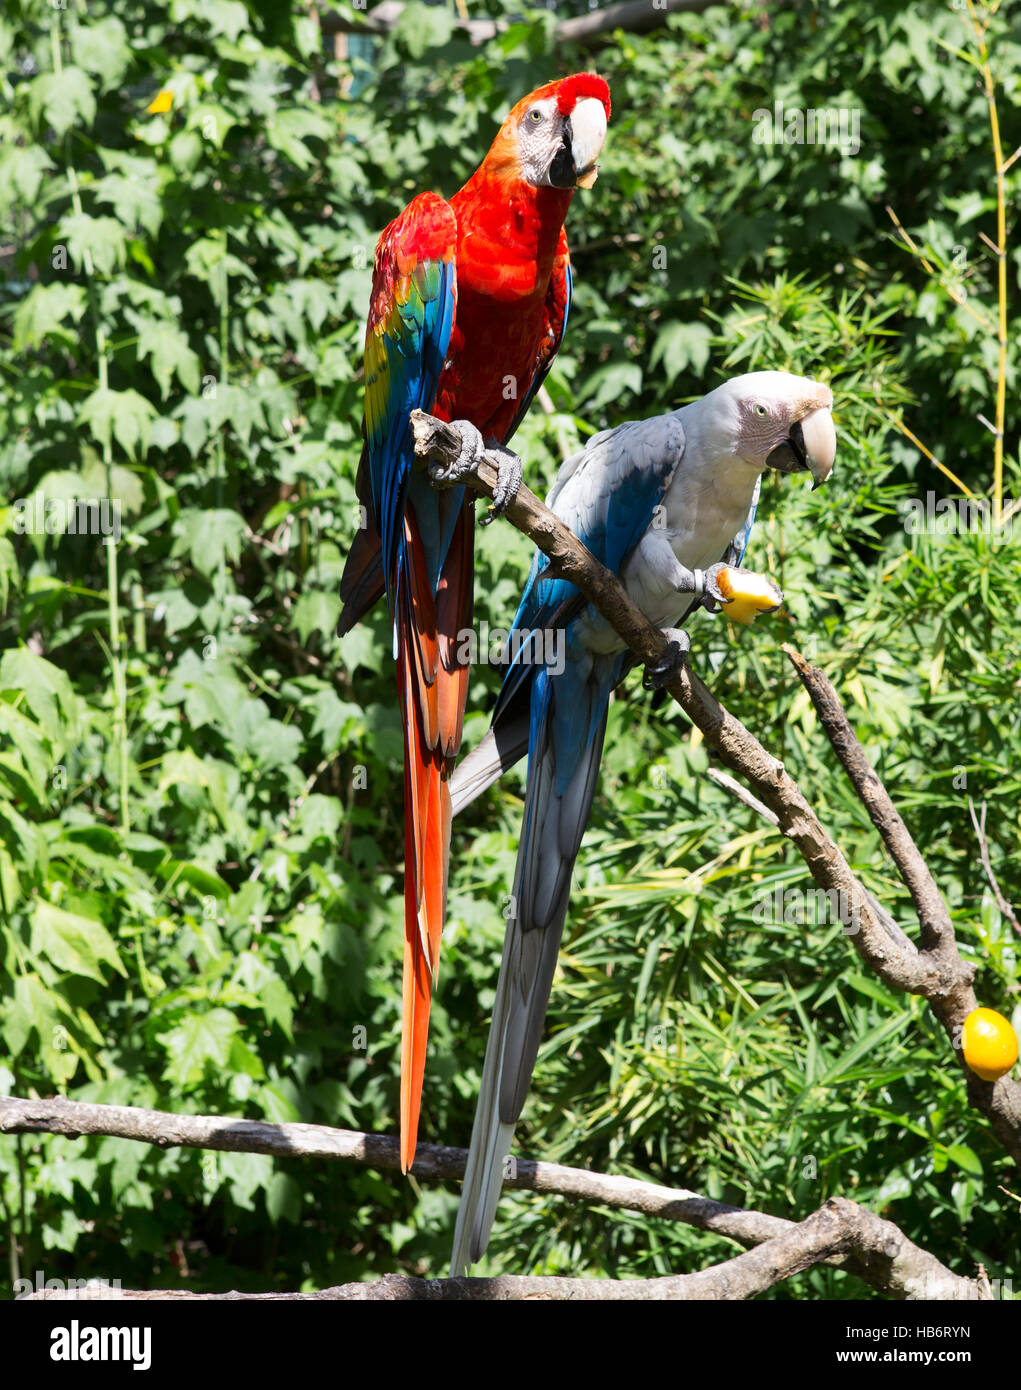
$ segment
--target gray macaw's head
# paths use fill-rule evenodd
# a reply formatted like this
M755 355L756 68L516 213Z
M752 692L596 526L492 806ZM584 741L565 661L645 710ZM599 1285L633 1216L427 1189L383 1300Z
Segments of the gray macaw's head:
M720 425L726 430L732 452L760 472L769 467L785 473L809 471L816 487L829 476L835 459L836 437L832 415L833 393L827 385L782 371L758 371L733 378L704 399L718 408Z

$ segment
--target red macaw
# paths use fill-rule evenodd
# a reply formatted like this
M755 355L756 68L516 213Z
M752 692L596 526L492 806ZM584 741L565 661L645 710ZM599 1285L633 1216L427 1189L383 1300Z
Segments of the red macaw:
M474 510L464 486L438 491L414 468L408 417L416 406L458 424L467 440L461 459L445 472L448 482L473 468L485 444L509 442L551 365L565 331L571 297L571 271L563 223L575 188L593 185L611 109L606 81L593 74L577 74L543 86L516 103L478 170L448 202L433 192L422 193L384 230L377 245L365 347L365 439L357 487L367 517L348 558L340 593L346 604L339 630L346 633L385 591L393 620L398 692L404 726L405 838L405 931L401 1081L401 1166L407 1172L415 1153L431 999L446 903L451 814L447 779L460 745L467 692L467 664L458 656L459 634L472 627ZM499 498L505 504L521 479L511 468L501 479Z

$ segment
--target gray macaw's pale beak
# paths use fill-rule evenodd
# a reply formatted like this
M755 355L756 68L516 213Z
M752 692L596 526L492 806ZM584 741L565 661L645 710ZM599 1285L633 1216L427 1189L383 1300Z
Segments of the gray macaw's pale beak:
M787 439L771 451L766 461L768 466L783 472L809 471L814 479L813 488L824 482L832 470L836 449L836 436L831 411L828 407L819 407L794 424Z

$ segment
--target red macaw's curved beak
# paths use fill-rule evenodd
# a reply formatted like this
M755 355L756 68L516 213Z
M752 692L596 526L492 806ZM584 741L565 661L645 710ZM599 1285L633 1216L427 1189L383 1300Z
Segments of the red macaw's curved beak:
M607 117L603 102L595 97L584 97L576 102L571 113L564 121L562 142L550 166L549 179L552 186L563 189L579 187L590 188L596 180L598 171L597 160L604 145L607 129Z
M770 453L766 464L783 472L809 471L813 478L813 488L824 482L832 470L836 451L836 435L830 405L816 407L792 425L787 439Z

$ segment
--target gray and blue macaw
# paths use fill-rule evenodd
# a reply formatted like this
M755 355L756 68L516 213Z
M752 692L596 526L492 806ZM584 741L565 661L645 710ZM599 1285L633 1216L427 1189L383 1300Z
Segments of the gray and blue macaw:
M617 634L570 582L547 575L547 558L536 552L508 646L513 655L494 712L492 730L450 779L453 809L461 810L528 749L528 765L523 822L497 992L454 1240L452 1273L464 1274L486 1249L502 1185L503 1169L534 1069L566 915L572 873L594 797L611 693L634 660ZM563 465L546 502L603 565L619 575L633 601L671 640L662 664L646 673L648 685L668 682L688 648L687 635L677 626L700 604L727 600L747 544L764 469L811 472L816 485L830 474L836 449L831 390L819 382L776 370L743 374L675 412L601 432ZM526 637L560 629L567 657L555 666L528 657L550 649Z

